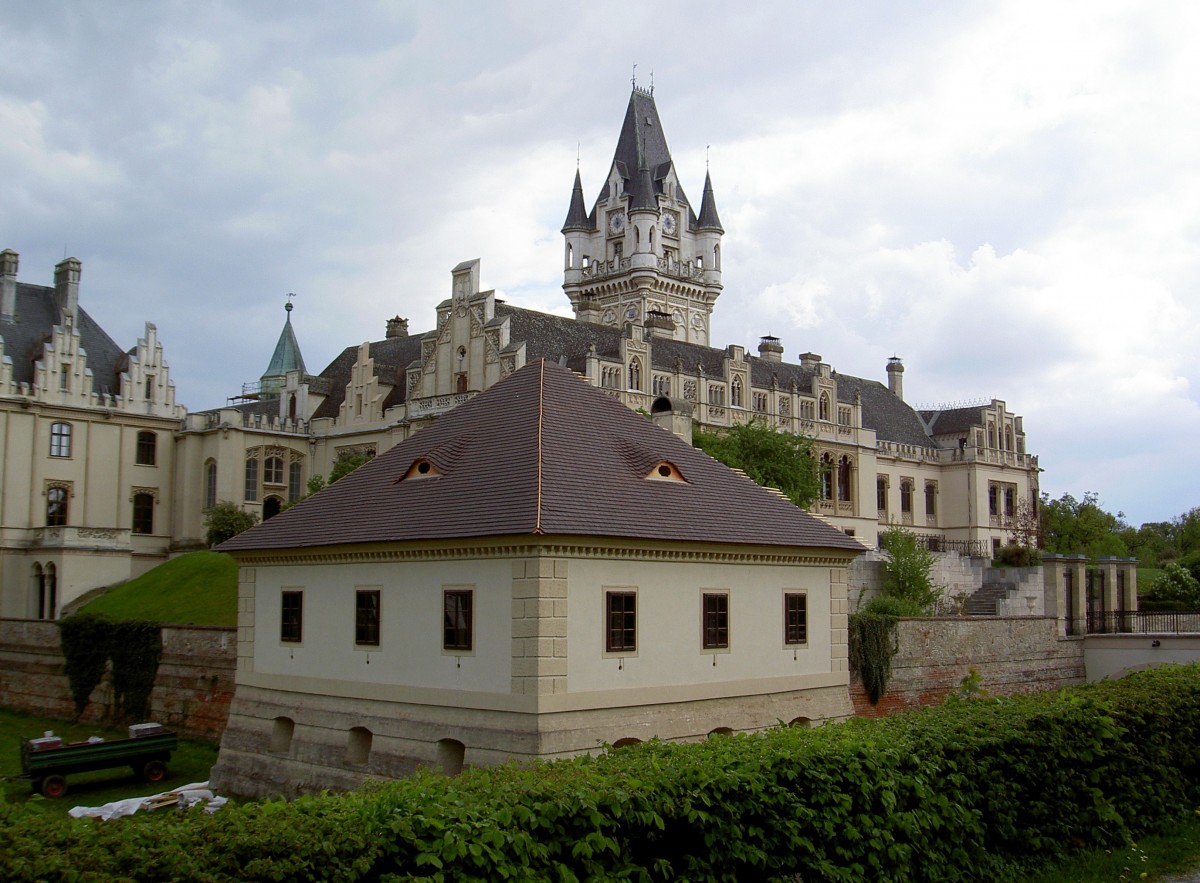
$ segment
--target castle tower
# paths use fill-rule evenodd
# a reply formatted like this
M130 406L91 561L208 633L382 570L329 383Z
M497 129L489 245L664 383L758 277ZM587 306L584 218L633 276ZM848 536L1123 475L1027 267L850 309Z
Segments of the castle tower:
M294 307L289 300L285 305L286 319L268 367L260 379L260 396L264 399L276 399L286 384L287 373L298 370L303 375L306 371L300 348L290 321L290 315Z
M564 289L579 319L618 327L628 322L643 323L649 313L670 319L672 338L708 345L712 308L721 291L720 243L722 232L710 177L706 178L699 215L693 210L678 179L651 92L634 86L607 179L590 212L585 206L581 176L577 170L567 216L562 229L565 240Z

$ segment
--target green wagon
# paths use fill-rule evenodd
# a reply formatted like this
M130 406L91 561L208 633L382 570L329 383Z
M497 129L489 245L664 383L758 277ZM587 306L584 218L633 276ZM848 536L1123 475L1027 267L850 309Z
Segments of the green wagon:
M129 738L106 741L100 740L55 744L52 738L28 739L21 737L21 757L23 776L31 780L33 789L50 798L62 797L67 791L66 776L77 773L123 766L128 766L146 782L159 782L165 777L171 753L177 748L177 734L157 726L138 725L130 728L132 734L142 728L142 732Z

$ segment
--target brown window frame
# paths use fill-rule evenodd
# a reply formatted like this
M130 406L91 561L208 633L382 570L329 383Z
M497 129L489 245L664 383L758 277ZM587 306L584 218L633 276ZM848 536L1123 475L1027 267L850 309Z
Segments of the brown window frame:
M284 589L281 594L280 642L287 643L301 643L303 639L303 590Z
M149 535L154 533L154 512L155 500L153 495L149 493L135 493L132 499L132 516L131 525L132 533L140 535Z
M442 610L443 628L443 651L473 652L473 644L474 606L472 589L444 589Z
M156 466L157 435L154 431L145 430L137 432L135 460L136 465Z
M704 592L702 596L702 647L706 650L729 649L729 592Z
M610 653L631 653L637 651L637 591L621 590L605 591L605 650Z
M807 594L803 592L785 592L784 597L784 643L791 646L807 644L808 625Z
M355 646L380 646L381 630L381 591L377 589L357 589L355 599Z

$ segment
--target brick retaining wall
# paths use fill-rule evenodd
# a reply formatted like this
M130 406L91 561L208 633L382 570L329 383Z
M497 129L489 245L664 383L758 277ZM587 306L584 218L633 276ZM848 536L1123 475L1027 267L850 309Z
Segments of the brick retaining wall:
M217 743L224 729L233 695L236 666L236 628L163 626L163 653L151 699L151 717L190 738ZM0 619L0 707L62 720L74 718L74 707L63 665L58 628L53 622ZM111 710L112 692L108 676L94 692L82 719L98 723L105 722Z
M998 695L1056 689L1086 681L1082 640L1057 637L1055 620L1037 617L937 617L901 620L897 627L899 649L892 661L892 675L887 689L877 705L871 706L859 678L852 676L851 697L857 716L876 717L911 708L941 704L952 690L957 689L972 666L982 678L981 688Z

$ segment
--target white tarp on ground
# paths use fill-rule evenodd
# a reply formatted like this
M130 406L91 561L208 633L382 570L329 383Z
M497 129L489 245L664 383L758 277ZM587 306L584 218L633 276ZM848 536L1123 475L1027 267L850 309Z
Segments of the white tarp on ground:
M109 803L99 807L91 807L77 806L69 810L69 815L76 818L89 817L107 820L131 815L143 809L149 809L167 805L176 805L184 809L202 802L206 812L214 812L226 803L227 798L214 796L208 785L208 781L183 786L179 788L146 797L129 798Z

